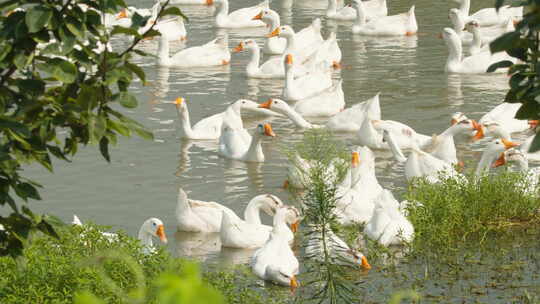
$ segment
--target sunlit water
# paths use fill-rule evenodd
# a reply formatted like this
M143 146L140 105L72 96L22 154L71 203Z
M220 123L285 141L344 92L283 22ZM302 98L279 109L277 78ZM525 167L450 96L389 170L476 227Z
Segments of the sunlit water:
M246 80L245 68L249 55L245 53L233 54L230 66L206 69L159 68L152 57L136 57L136 61L147 72L148 86L134 85L130 90L139 98L139 108L124 111L145 125L156 134L153 142L135 138L122 140L111 152L112 163L106 163L95 146L86 147L69 163L56 161L54 174L33 167L25 172L44 185L42 202L31 202L35 210L54 214L69 222L75 213L84 221L91 221L124 230L135 236L141 223L148 217L157 217L163 220L171 240L168 246L177 256L194 256L201 260L243 264L249 260L252 251L221 250L218 236L177 233L174 212L178 187L183 187L192 198L219 202L241 213L248 202L256 194L273 193L288 202L289 194L280 187L285 179L287 159L281 150L283 146L299 141L303 134L286 118L269 119L278 137L262 142L267 162L260 164L247 164L218 157L216 142L181 141L178 137L174 99L181 96L187 99L192 122L224 110L228 104L240 98L248 98L259 102L281 94L282 82L278 80ZM381 91L382 119L398 120L425 134L439 133L449 126L451 112L461 111L476 119L501 102L508 88L506 75L446 75L444 69L447 51L443 41L436 36L445 26L449 26L448 9L454 5L451 1L411 0L401 1L389 0L389 13L394 14L404 12L414 3L419 26L418 37L392 38L356 38L350 31L351 23L339 23L323 20L323 37L330 31L336 31L343 54L343 68L334 78L342 77L347 106L366 100ZM326 0L295 0L290 8L284 1L276 0L270 6L281 14L282 24L291 24L296 31L307 26L314 17L325 15ZM187 46L199 45L213 39L219 31L213 27L213 7L192 6L181 8L189 18ZM404 186L403 168L391 161L389 155L382 155L377 164L378 177L383 186L398 191ZM234 48L242 39L255 38L262 47L266 30L262 29L229 31L229 46ZM460 157L475 164L484 143L472 144L461 138L458 142ZM231 9L256 4L257 0L231 1ZM246 128L253 128L260 120L248 114L244 117ZM147 41L140 48L152 53L157 50L157 41ZM492 5L494 1L474 1L472 10ZM149 8L151 1L128 1L133 5ZM355 135L341 135L348 145L353 145ZM115 41L114 47L124 48L127 41ZM184 44L173 44L172 50L179 50ZM423 273L423 265L417 270Z

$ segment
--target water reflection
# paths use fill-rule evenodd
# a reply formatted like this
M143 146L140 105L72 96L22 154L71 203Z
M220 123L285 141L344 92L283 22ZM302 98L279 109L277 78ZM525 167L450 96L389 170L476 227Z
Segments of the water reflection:
M221 248L220 238L219 233L202 233L182 232L178 231L174 234L176 247L175 253L178 257L192 257L204 261L219 255Z

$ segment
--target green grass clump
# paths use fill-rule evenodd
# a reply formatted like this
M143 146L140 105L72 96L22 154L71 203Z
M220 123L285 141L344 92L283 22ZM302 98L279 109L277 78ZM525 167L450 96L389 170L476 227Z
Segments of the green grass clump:
M422 180L418 180L410 184L404 199L413 202L419 202L420 204L413 203L408 207L409 217L415 228L415 239L413 248L418 249L426 248L437 251L442 250L453 250L462 245L481 244L486 238L495 237L499 234L508 232L515 228L540 226L540 201L537 194L524 192L518 185L526 184L526 180L521 174L512 172L503 172L496 175L488 175L477 178L470 176L467 181L450 178L436 184L430 184Z
M33 303L69 303L86 304L109 303L223 303L223 299L229 303L267 303L258 294L249 290L240 282L233 280L234 274L226 272L211 273L200 273L195 263L172 257L166 250L159 250L153 255L143 255L139 241L120 231L117 242L110 242L100 233L104 228L90 224L83 227L65 227L57 228L60 236L57 240L39 233L33 236L30 243L25 248L22 257L16 260L10 257L0 257L0 304Z

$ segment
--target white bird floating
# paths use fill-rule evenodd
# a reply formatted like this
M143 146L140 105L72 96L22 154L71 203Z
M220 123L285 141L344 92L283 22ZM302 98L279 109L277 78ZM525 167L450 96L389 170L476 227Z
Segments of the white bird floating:
M177 226L179 231L196 232L209 233L216 232L220 232L223 212L227 213L231 217L240 219L236 216L235 212L219 203L189 199L183 188L179 188L176 212ZM256 225L261 225L260 210L269 215L273 215L276 209L280 208L285 204L277 197L270 194L264 194L253 197L248 204L244 212L244 218L246 223ZM272 228L268 226L268 231Z

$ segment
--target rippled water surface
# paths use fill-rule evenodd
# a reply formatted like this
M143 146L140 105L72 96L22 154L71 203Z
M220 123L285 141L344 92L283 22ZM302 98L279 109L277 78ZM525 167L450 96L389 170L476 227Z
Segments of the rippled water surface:
M241 213L250 198L261 193L272 193L287 201L289 194L280 188L285 178L286 158L280 149L284 145L298 141L303 134L286 118L269 119L278 137L262 142L267 161L262 164L247 164L218 157L216 142L185 142L178 138L175 106L170 103L180 96L187 98L192 122L224 110L228 104L240 98L248 98L259 102L281 93L282 83L278 80L246 80L245 69L249 54L233 54L230 66L208 69L182 69L157 67L154 57L136 58L137 63L145 69L149 82L146 87L136 83L131 90L139 99L141 105L127 114L144 124L156 134L153 142L135 138L122 140L111 152L112 163L106 163L95 146L84 147L71 163L57 162L54 175L33 167L27 173L44 184L42 202L32 203L35 209L52 213L68 221L75 212L83 221L88 220L122 229L135 236L142 221L151 216L158 217L165 222L167 233L172 236L176 232L174 212L178 186L182 187L195 199L218 201ZM343 69L335 74L335 78L342 77L347 106L366 100L381 91L382 118L402 121L423 134L438 133L448 127L451 112L462 111L475 120L500 102L508 88L506 75L446 75L443 70L447 52L444 42L436 36L449 22L447 15L450 7L456 6L450 1L416 0L388 0L390 14L402 13L415 3L419 29L418 37L394 38L363 38L352 36L350 23L337 23L323 19L323 37L335 30L343 53ZM242 262L249 259L251 251L221 251L217 237L176 233L176 239L170 238L169 248L178 255L188 255L211 260ZM282 24L291 24L296 31L308 25L314 17L324 15L327 0L303 0L285 1L275 0L270 6L281 14ZM213 7L192 6L181 8L189 18L187 46L199 45L213 39L220 32L213 27ZM383 155L377 164L378 177L383 185L393 190L404 186L403 168L389 161L389 155ZM229 31L229 47L233 47L246 38L255 38L263 46L265 29ZM476 160L483 144L470 144L461 138L458 143L461 158ZM258 0L231 0L231 9L256 4ZM246 128L252 128L261 120L248 114L244 116ZM157 41L148 41L140 48L153 53L157 50ZM493 0L473 2L473 9L493 5ZM152 1L128 1L132 6L149 7ZM343 139L352 146L355 135L343 135ZM123 48L127 42L115 40L114 47ZM178 43L172 46L173 51L185 46Z

